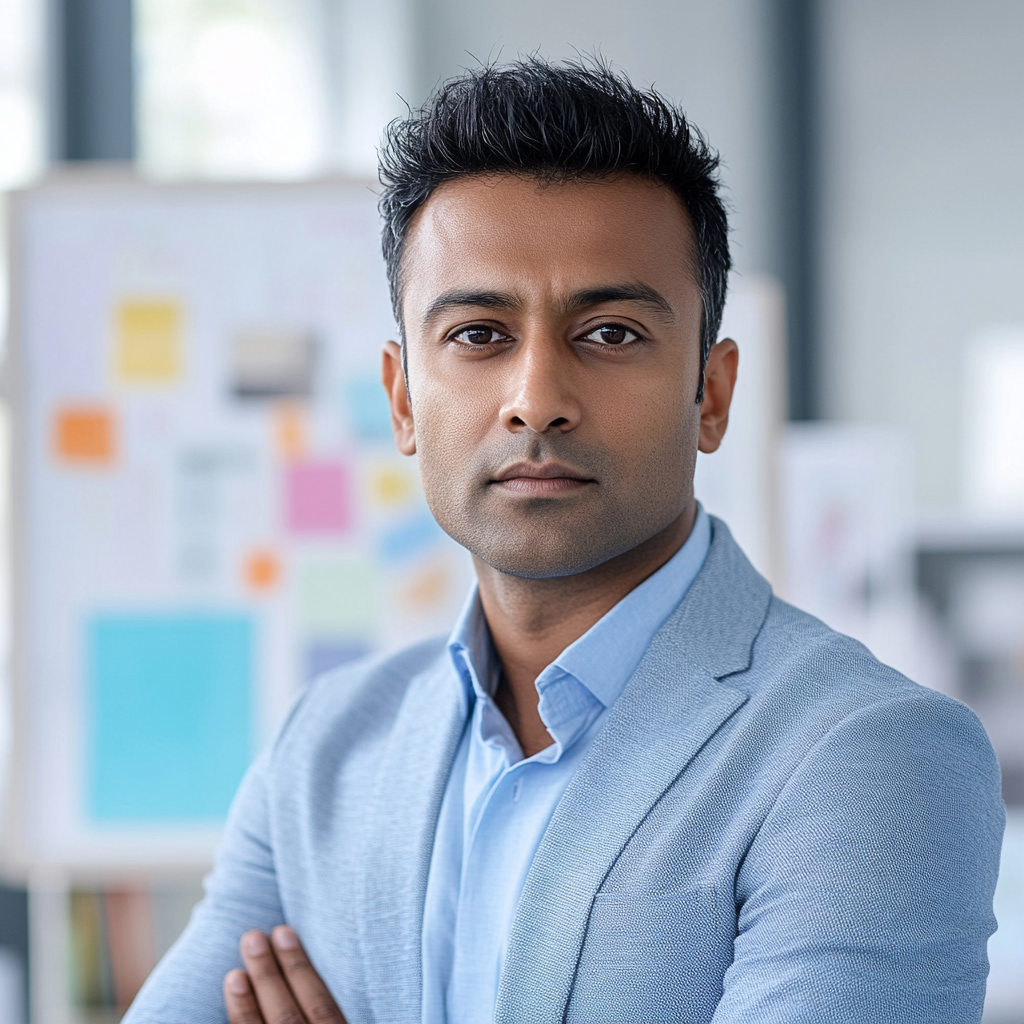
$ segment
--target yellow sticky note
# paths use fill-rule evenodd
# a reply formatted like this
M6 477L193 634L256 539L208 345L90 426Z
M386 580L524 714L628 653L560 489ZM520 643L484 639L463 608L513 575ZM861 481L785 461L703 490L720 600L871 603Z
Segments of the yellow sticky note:
M116 310L114 367L117 378L127 383L140 384L172 382L181 376L182 369L182 341L183 319L181 305L173 299L130 299L121 303Z
M370 476L370 493L375 504L386 507L400 507L412 503L418 495L417 478L410 470L402 466L383 464L373 467Z

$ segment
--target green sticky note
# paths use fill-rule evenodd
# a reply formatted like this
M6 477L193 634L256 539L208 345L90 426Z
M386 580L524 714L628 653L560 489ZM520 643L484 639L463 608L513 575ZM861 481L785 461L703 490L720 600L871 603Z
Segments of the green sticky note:
M315 636L364 636L373 632L377 624L379 603L379 585L378 572L372 563L364 560L326 559L308 563L299 570L299 606L302 625L306 632Z

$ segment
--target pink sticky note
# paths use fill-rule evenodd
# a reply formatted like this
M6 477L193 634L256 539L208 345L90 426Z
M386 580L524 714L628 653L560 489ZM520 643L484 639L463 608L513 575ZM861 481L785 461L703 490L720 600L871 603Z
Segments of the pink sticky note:
M287 467L286 490L286 521L289 528L296 532L343 532L352 525L352 511L348 475L344 466L335 462L303 462Z

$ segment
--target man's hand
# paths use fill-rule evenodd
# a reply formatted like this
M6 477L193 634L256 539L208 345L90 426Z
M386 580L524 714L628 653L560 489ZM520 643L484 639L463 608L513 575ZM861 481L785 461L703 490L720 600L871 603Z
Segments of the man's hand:
M261 931L250 931L243 936L240 944L245 970L232 970L224 978L224 997L230 1024L346 1024L345 1019L332 996L311 964L295 932L287 925L280 925L273 930L270 942Z

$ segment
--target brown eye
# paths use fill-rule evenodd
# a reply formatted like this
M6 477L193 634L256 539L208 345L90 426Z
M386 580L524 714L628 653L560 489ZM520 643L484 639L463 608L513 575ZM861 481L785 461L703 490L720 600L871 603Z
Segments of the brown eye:
M488 344L501 337L494 329L483 325L476 325L470 327L464 328L454 335L454 340L460 341L466 344L478 346Z
M634 332L620 324L609 324L596 329L585 336L585 340L591 341L610 346L621 346L638 340L638 335Z

